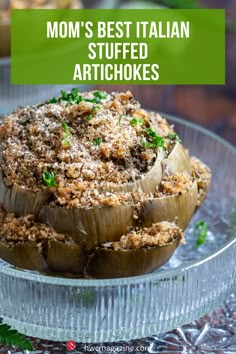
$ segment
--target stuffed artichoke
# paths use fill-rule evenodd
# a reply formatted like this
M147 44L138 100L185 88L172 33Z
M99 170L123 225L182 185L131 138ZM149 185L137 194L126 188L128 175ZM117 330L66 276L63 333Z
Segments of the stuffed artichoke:
M107 278L138 275L153 271L169 260L177 246L184 241L183 233L196 209L204 201L210 184L211 174L209 168L196 158L190 158L180 139L170 124L158 114L143 110L130 92L109 94L99 91L79 93L76 88L69 92L61 91L61 96L52 98L43 104L17 109L11 114L5 117L0 128L1 147L0 152L0 199L1 209L0 257L18 267L81 277Z

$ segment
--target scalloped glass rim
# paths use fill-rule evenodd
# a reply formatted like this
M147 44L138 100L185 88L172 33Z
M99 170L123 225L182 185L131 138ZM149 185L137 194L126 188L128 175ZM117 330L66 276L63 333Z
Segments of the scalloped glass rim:
M17 270L13 268L7 268L0 266L0 271L8 275L37 282L50 284L72 286L94 287L115 286L129 284L138 284L141 282L150 281L154 281L164 277L171 277L176 274L181 272L181 271L196 267L211 260L228 249L230 247L236 242L236 235L232 235L229 240L219 247L218 249L213 251L206 256L204 256L195 261L189 261L180 266L173 269L158 272L140 276L120 278L92 280L94 279L74 279L29 273L22 270ZM161 115L169 119L173 122L183 124L213 138L222 144L235 154L236 154L236 148L226 141L217 135L203 127L172 115L160 112Z

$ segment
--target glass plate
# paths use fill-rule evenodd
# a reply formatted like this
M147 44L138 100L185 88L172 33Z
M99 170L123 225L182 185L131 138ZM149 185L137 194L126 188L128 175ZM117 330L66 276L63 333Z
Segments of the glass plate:
M2 261L0 263L0 316L8 323L20 331L28 335L51 340L65 341L72 339L78 342L111 342L145 337L158 333L162 333L193 321L216 307L235 289L236 275L236 150L226 142L203 128L177 118L165 115L175 125L176 130L189 150L191 155L196 155L211 167L213 175L212 185L207 200L194 216L191 223L186 231L187 244L178 248L171 261L154 273L136 277L102 280L67 279L60 277L53 277L42 275L36 272L20 270ZM194 226L197 220L206 220L208 227L208 234L206 243L199 248L195 247L196 237L194 233Z

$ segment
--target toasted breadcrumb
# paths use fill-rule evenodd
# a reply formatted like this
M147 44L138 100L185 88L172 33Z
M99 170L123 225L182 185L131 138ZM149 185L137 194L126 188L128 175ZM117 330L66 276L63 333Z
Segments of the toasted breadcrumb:
M191 157L190 161L193 171L193 173L196 179L198 187L198 200L197 205L199 206L203 203L207 196L208 189L211 181L211 171L207 165L206 165L197 158L195 157Z
M40 242L44 240L49 239L57 240L65 242L66 240L66 235L56 233L53 228L35 221L35 216L29 215L22 217L17 217L12 213L6 213L0 210L0 223L1 227L0 232L0 241L7 242L14 242L12 243L18 242L33 241Z
M164 246L169 243L170 243L177 238L179 239L181 243L184 243L184 236L182 230L174 224L169 222L162 222L154 224L150 227L146 227L141 229L133 230L127 234L121 237L120 241L109 243L104 244L103 247L109 247L115 250L137 249L151 247L160 247Z
M178 173L167 177L162 180L158 188L158 191L153 195L158 198L158 197L174 195L179 195L184 193L190 189L193 185L194 180L193 177L187 174L182 174Z
M211 178L211 171L207 165L206 165L196 157L191 157L190 162L195 175L197 180L198 186L201 189L205 189L209 186Z

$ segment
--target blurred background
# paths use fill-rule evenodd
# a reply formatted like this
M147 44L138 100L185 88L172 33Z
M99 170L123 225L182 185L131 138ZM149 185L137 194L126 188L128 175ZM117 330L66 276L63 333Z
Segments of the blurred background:
M147 1L129 0L86 0L82 1L76 0L0 0L0 115L8 113L17 105L34 104L55 95L59 94L61 87L48 85L43 86L39 85L31 86L10 86L9 38L10 16L9 8L39 7L46 8L92 8L96 7L101 8L150 8L159 7L182 8L225 8L227 21L226 28L226 84L219 86L199 86L129 85L100 85L95 87L109 92L114 91L120 91L131 90L136 99L140 100L143 107L154 110L173 114L204 126L213 131L227 140L232 144L236 146L236 0L151 0ZM70 89L71 86L63 86L63 89ZM87 88L81 86L81 91ZM95 86L88 88L93 89Z

